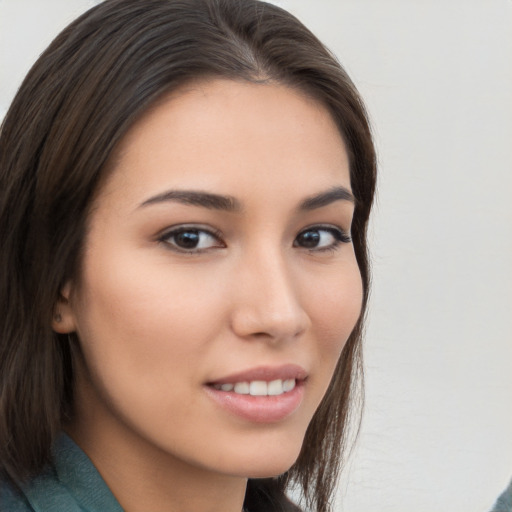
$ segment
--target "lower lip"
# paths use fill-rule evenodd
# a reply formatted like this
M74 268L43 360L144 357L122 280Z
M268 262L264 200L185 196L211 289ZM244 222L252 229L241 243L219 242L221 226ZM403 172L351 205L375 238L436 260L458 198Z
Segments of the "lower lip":
M298 382L293 390L277 396L256 396L240 394L218 390L210 386L206 386L206 391L213 400L228 412L245 420L256 423L274 423L284 420L298 409L302 402L304 394L304 382Z

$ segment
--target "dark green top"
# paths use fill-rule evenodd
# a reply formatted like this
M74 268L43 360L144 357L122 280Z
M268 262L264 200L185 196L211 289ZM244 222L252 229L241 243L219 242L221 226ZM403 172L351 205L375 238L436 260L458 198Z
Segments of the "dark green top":
M512 512L512 480L508 487L500 496L497 500L492 509L491 512Z
M62 434L54 445L54 464L45 473L22 486L22 493L0 481L0 512L124 512L121 507L86 454L66 435Z

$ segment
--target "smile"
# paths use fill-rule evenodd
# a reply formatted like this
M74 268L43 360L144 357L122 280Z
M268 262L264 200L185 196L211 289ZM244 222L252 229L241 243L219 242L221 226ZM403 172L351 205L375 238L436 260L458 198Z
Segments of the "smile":
M245 381L233 383L213 384L214 389L227 392L233 392L236 394L256 396L278 396L291 391L296 387L296 379L277 379L269 382L262 380Z
M217 378L206 383L204 387L207 394L220 409L245 421L262 424L274 423L283 421L299 409L303 399L309 374L303 367L295 364L285 364L278 366L259 366L244 370Z

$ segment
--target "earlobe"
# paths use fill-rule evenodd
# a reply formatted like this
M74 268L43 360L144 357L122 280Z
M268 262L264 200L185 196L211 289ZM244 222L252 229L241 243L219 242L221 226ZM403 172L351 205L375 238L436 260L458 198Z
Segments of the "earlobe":
M61 290L54 307L52 322L52 329L56 332L62 334L68 334L76 330L75 320L72 308L70 303L71 287L71 283L67 282Z

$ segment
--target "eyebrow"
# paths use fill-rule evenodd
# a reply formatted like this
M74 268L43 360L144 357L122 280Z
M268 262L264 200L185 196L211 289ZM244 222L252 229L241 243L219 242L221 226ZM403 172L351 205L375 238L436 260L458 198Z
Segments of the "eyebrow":
M347 201L355 203L355 199L350 190L342 186L337 186L326 191L309 197L300 203L299 207L299 211L309 211L323 207L337 201Z
M188 205L192 205L214 210L219 210L229 212L238 212L242 210L242 205L235 197L199 191L183 190L170 190L154 196L153 196L141 203L140 207L173 201ZM298 211L309 211L323 207L340 200L347 201L355 203L355 199L351 192L346 188L342 186L338 186L304 199L298 206Z
M231 196L220 195L216 194L199 191L179 190L170 190L152 197L146 200L140 205L141 207L171 201L175 201L183 204L203 207L209 209L231 212L241 211L241 205L238 200Z

